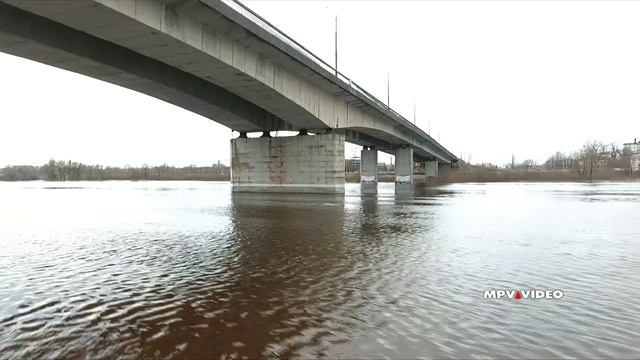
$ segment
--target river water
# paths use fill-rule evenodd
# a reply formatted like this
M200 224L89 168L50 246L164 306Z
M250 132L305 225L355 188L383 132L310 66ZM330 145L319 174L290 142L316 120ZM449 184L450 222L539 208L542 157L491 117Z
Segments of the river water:
M268 357L389 358L562 357L593 358L639 358L640 350L640 183L538 183L453 184L396 195L392 184L381 184L377 195L360 195L359 185L347 185L346 196L231 194L228 183L196 182L21 182L0 184L0 358L219 358ZM482 296L489 289L560 289L565 295L560 299L487 299Z

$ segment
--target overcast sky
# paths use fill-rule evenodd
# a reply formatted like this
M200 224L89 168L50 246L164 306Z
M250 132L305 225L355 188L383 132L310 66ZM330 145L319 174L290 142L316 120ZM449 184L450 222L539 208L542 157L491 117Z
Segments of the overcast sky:
M382 100L387 98L387 73L390 73L392 107L412 121L415 100L417 111L417 124L456 154L474 162L508 163L513 153L519 161L529 158L542 162L556 150L570 152L589 139L622 143L640 135L640 1L364 1L348 2L326 1L245 1L249 6L331 64L334 57L334 17L338 14L339 42L339 70ZM228 163L230 130L214 122L158 100L113 85L0 53L0 164L42 164L52 158L113 165L168 164L178 165ZM356 146L348 146L347 155L355 154Z

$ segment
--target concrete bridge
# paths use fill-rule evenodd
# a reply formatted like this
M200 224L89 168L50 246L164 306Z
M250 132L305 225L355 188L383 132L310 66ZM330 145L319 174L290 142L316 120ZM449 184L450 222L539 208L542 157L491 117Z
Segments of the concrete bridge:
M299 44L240 3L229 0L0 0L0 51L85 75L144 93L199 114L240 132L240 137L231 140L233 191L344 192L344 141L362 145L361 180L369 184L377 184L377 150L393 154L396 158L396 183L413 184L413 162L426 162L426 176L437 177L438 165L450 165L458 159L432 138ZM270 132L280 130L299 131L299 136L271 137ZM248 138L247 132L263 132L262 138Z

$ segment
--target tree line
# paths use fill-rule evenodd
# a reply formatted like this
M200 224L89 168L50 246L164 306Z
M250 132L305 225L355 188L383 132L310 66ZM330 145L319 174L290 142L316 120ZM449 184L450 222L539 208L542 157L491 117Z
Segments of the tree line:
M111 180L230 180L230 168L220 163L201 167L196 166L176 167L167 165L155 166L144 165L140 167L116 167L97 165L88 165L77 162L51 160L46 164L39 166L24 165L20 166L8 166L0 169L0 181L22 181L35 180L58 181L88 181Z
M598 140L585 142L580 149L569 153L557 152L552 155L541 165L530 159L525 160L517 164L513 163L508 167L519 169L555 170L576 171L582 177L592 179L594 171L603 170L615 171L630 174L633 172L632 163L632 156L639 156L630 151L628 147L621 147L615 143L606 144Z

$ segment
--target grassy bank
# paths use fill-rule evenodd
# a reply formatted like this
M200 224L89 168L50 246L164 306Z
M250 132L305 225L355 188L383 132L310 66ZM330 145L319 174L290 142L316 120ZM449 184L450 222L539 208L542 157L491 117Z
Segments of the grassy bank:
M442 168L441 166L439 176L439 183L483 182L516 182L520 181L541 182L577 182L594 180L625 181L635 181L640 180L640 171L630 175L626 172L612 169L599 169L594 171L592 178L581 176L574 170L525 170L503 169L465 168ZM356 183L360 181L359 173L346 173L346 182ZM385 174L379 176L379 182L394 182L394 175ZM420 182L425 174L414 174L416 182Z

